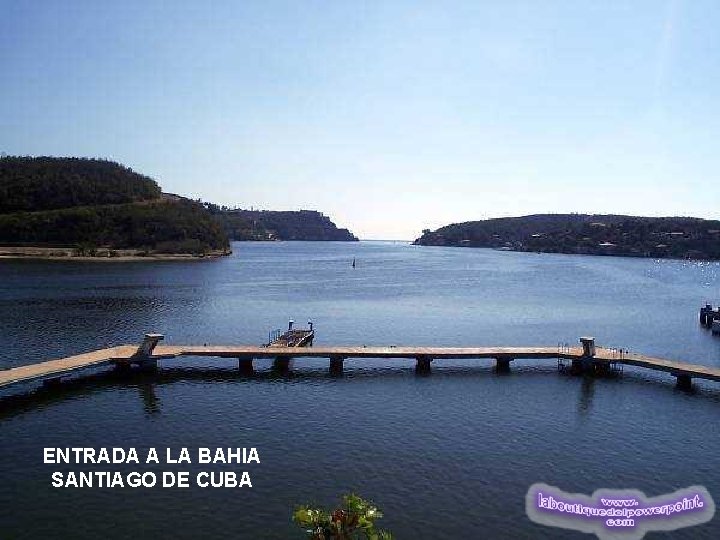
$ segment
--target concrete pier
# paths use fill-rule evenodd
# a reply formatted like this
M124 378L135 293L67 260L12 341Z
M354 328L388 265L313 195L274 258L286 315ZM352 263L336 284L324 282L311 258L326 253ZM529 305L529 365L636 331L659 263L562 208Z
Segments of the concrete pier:
M167 346L157 344L163 339L161 334L147 334L140 345L123 345L30 365L23 365L0 371L0 388L29 382L56 379L101 366L116 366L121 369L130 369L131 365L156 367L159 360L181 357L215 357L233 359L241 370L250 370L254 359L274 359L274 367L282 372L289 370L291 359L314 358L329 358L331 371L337 372L347 359L415 359L417 373L429 373L433 361L454 359L493 360L498 371L503 371L513 359L529 359L557 362L560 370L568 363L571 372L599 375L626 365L667 373L677 378L678 387L689 388L693 378L720 382L720 367L715 367L713 359L702 365L650 357L624 350L618 355L617 349L597 347L593 338L583 338L581 347L385 347L381 346L283 347L232 345Z

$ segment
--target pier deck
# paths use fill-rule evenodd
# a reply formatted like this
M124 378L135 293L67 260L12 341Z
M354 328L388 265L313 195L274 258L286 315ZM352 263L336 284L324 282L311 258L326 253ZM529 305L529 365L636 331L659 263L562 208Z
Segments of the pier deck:
M0 388L30 381L56 378L83 369L105 365L156 364L158 359L170 359L184 356L232 358L252 367L252 359L270 358L274 359L321 358L329 359L333 368L342 370L342 362L349 358L413 359L417 361L418 368L429 369L432 360L451 359L495 359L499 370L508 369L511 361L518 359L562 359L580 363L630 365L668 373L678 378L678 386L688 387L692 378L720 381L720 367L692 364L624 352L620 357L615 350L597 347L590 356L584 347L569 348L547 347L419 347L367 346L299 347L215 346L158 346L157 342L163 337L158 335L148 335L142 345L126 345L94 351L65 358L0 371Z
M138 349L136 344L103 349L59 359L47 361L41 363L16 367L8 370L0 371L0 387L40 379L46 379L54 376L58 376L83 369L111 364L130 358Z
M273 358L277 356L289 356L295 358L329 358L338 356L348 358L381 358L414 359L420 356L429 356L436 359L495 358L499 355L517 358L557 358L559 354L557 347L445 347L403 347L381 346L350 346L314 347L299 349L291 347L283 347L223 346L157 346L154 351L153 356L172 358L180 356L196 356ZM578 348L562 356L571 358L582 354L582 349Z

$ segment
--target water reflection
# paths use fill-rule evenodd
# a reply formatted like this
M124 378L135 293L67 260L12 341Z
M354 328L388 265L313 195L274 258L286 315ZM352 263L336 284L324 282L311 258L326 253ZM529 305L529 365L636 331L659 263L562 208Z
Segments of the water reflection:
M578 405L578 410L581 415L586 415L592 410L593 398L595 390L595 378L588 376L583 376L580 386L580 393Z
M156 384L150 382L143 382L138 385L139 393L143 402L144 407L147 414L160 414L160 401L155 391Z

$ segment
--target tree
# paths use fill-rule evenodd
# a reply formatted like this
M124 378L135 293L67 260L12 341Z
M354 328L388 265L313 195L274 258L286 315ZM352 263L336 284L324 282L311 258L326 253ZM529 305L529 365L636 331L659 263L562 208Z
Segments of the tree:
M392 535L388 532L376 528L375 521L383 516L379 509L369 501L363 499L355 494L348 494L343 497L342 505L331 512L308 506L300 506L294 512L292 518L295 523L304 528L309 540L392 540Z

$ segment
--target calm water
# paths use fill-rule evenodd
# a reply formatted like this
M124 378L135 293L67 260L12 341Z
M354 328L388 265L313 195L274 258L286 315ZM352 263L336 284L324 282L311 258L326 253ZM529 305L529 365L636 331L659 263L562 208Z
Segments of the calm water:
M306 502L329 504L344 492L355 490L375 500L387 514L382 524L402 539L509 538L587 538L579 533L536 526L525 517L524 496L530 484L542 481L567 491L589 493L600 487L637 488L652 496L701 483L720 501L720 440L714 431L720 409L720 385L701 383L692 395L675 390L671 376L627 370L619 380L588 380L558 375L553 364L528 361L514 366L511 375L494 375L489 362L436 361L431 377L415 376L410 362L347 362L344 377L329 378L326 361L298 361L291 376L274 376L261 361L256 376L241 377L228 360L186 359L166 363L160 373L129 378L99 377L25 399L0 401L0 538L302 538L288 520L294 504ZM145 331L162 331L168 343L262 343L271 329L285 325L288 318L316 321L316 344L550 345L593 334L600 343L693 362L720 365L720 340L697 326L697 307L707 299L720 300L720 264L531 254L445 248L423 248L391 243L236 243L233 257L212 262L99 264L0 262L0 365L8 367L120 343L137 342ZM253 489L57 489L50 487L50 473L58 467L42 464L42 447L258 447L262 463L245 466L213 466L211 470L250 470ZM647 538L720 538L720 517L706 525ZM74 466L75 470L123 470L122 466ZM154 468L197 471L209 466L187 465Z

